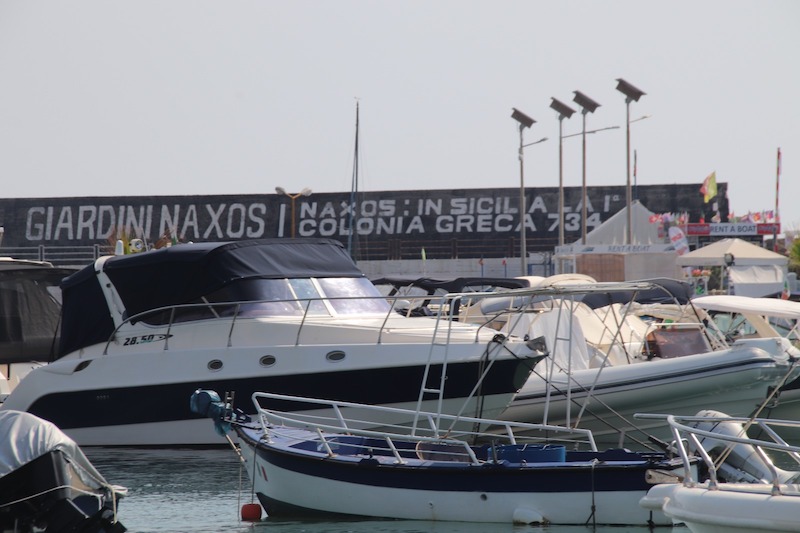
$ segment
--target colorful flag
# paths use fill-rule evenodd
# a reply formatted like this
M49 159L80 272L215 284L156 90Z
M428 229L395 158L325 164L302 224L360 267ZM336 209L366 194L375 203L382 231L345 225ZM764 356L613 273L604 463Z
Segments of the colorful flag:
M716 197L717 193L717 188L715 172L713 172L708 176L706 177L699 191L704 195L704 203L708 203L712 198Z

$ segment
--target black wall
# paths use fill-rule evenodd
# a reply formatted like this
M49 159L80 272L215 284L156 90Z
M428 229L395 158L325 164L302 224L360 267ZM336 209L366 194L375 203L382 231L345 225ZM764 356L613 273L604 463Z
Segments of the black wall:
M428 258L471 257L501 257L519 255L519 189L484 189L366 192L357 194L355 214L351 216L351 193L317 193L296 199L294 206L294 229L297 237L332 237L348 243L357 259L418 258L424 247ZM168 230L181 242L292 236L292 201L286 195L257 195L100 197L0 199L0 222L4 228L3 247L54 246L82 246L112 243L120 230L130 237L139 237L152 244ZM711 218L715 201L724 222L728 217L727 185L720 182L717 198L704 205L699 184L641 186L634 188L634 197L655 213L689 212L690 222ZM551 251L558 242L558 187L526 189L528 251ZM625 186L588 188L587 227L589 231L626 206ZM570 243L581 236L581 188L565 188L565 242Z

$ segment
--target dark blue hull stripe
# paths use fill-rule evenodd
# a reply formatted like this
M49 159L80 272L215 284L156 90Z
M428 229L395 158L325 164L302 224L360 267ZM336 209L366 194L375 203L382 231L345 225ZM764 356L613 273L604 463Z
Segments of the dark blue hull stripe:
M265 376L246 378L180 382L139 387L103 388L101 383L96 389L70 392L56 392L43 395L28 408L29 412L54 423L63 430L80 428L152 423L203 418L189 411L189 399L197 388L216 390L221 396L226 392L235 392L237 407L250 414L255 413L250 397L255 392L266 392L369 404L390 404L417 401L425 365L412 366L279 376ZM481 388L481 394L487 395L515 393L524 383L535 360L506 359L494 362ZM474 388L480 372L480 362L448 364L445 398L467 397ZM437 382L441 371L441 365L431 366L429 383ZM290 407L297 410L310 409L309 404L299 404Z

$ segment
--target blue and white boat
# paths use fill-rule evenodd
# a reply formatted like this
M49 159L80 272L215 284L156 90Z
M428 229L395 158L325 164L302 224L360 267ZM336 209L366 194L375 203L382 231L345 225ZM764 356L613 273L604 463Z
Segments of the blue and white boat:
M207 423L191 412L186 400L198 387L229 391L245 398L260 390L356 402L457 412L494 416L506 408L539 359L527 338L508 336L479 325L400 316L357 267L340 242L326 239L270 239L235 242L184 244L129 255L105 256L64 280L60 346L57 360L30 372L12 392L1 408L26 411L53 422L80 445L127 446L225 445ZM480 399L464 400L473 396L480 381Z
M645 511L637 503L654 483L681 480L684 471L682 462L659 453L641 453L618 449L599 452L589 431L537 424L526 424L417 411L402 414L415 420L415 424L375 430L363 429L363 419L398 417L398 409L256 392L252 397L258 415L254 424L233 422L231 405L211 391L197 391L191 400L199 412L215 419L218 427L232 426L238 439L238 450L253 484L253 490L269 516L338 516L498 523L668 525L671 521L659 511ZM331 416L309 416L310 409L297 409L302 404L312 405L315 412L322 408ZM481 427L502 427L501 432L483 433ZM262 405L282 405L280 409Z

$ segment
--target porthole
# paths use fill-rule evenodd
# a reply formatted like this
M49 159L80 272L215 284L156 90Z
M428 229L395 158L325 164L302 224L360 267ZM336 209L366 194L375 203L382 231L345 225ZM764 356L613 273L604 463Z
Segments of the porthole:
M326 359L332 362L336 362L340 361L344 359L346 355L344 351L338 350L333 350L335 351L328 352L326 355Z
M210 361L209 362L207 366L209 370L214 371L218 371L223 368L223 363L221 360L215 359Z
M261 357L259 362L261 366L269 367L270 366L274 365L276 362L276 357L272 355L266 355L262 357Z

